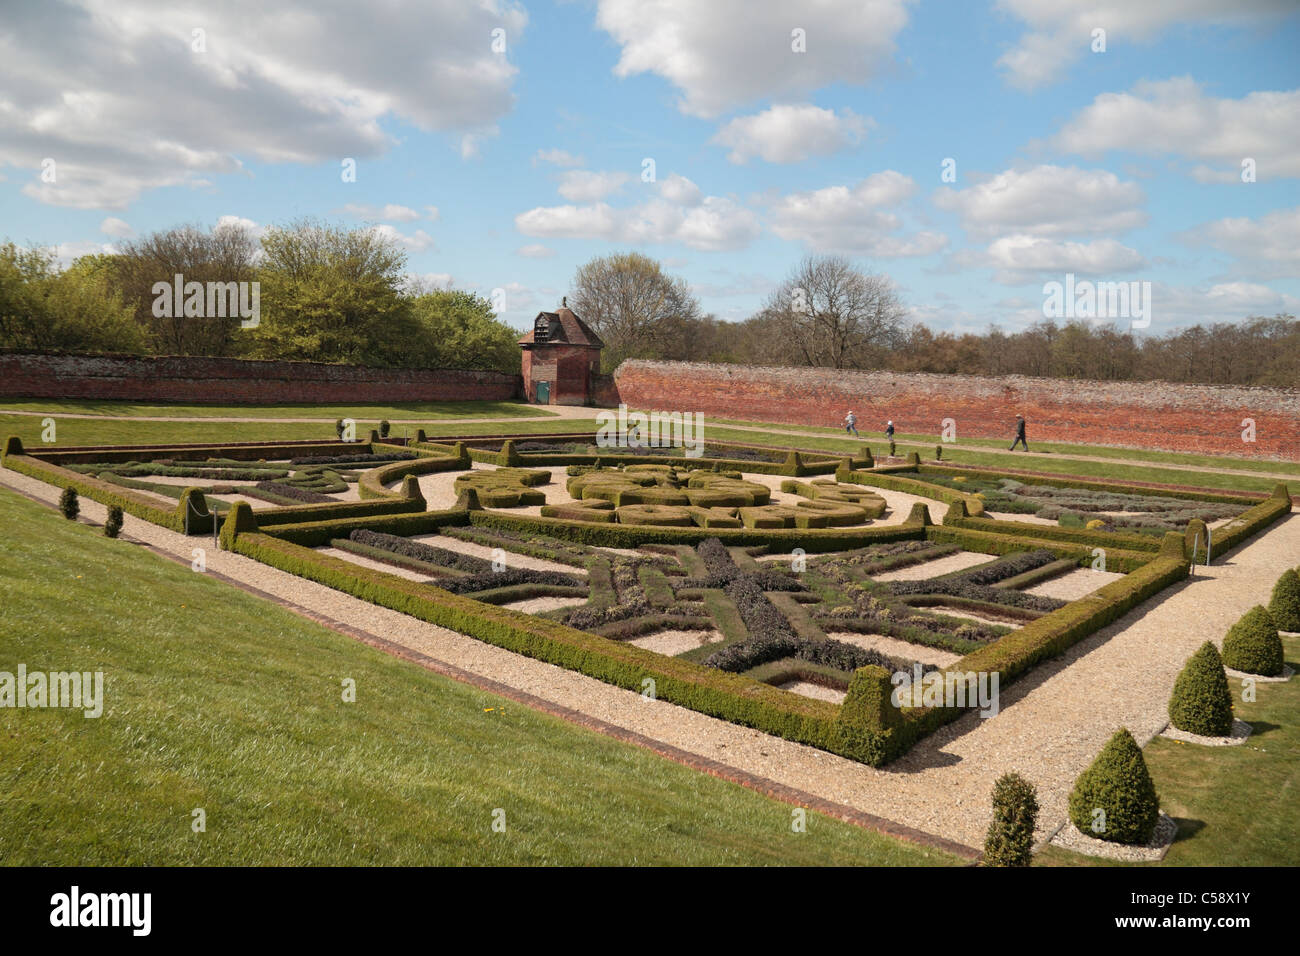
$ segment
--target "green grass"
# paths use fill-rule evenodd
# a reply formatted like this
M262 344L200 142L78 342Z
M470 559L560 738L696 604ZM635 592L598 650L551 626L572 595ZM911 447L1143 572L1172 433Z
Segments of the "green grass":
M1300 842L1296 838L1296 809L1300 801L1300 677L1283 684L1256 684L1257 701L1244 704L1240 698L1240 681L1230 680L1236 698L1235 715L1253 725L1255 731L1245 744L1233 747L1205 747L1156 737L1143 751L1164 811L1179 821L1179 833L1162 864L1168 866L1300 866ZM1049 847L1035 858L1040 865L1125 865ZM1293 668L1300 657L1300 638L1283 638L1288 660Z
M19 435L27 448L109 444L215 443L241 441L313 439L335 440L334 418L317 423L165 421L60 418L55 414L57 445L45 445L42 441L41 418L0 414L0 436ZM414 433L417 427L424 427L430 435L492 435L504 432L537 434L550 432L595 431L594 422L547 418L459 424L434 424L422 426L393 425L391 434L396 437ZM359 433L363 438L372 426L361 423Z
M86 719L80 711L0 709L0 863L11 865L326 864L810 864L858 865L955 864L956 858L809 813L807 833L792 833L790 806L389 657L225 584L3 491L0 495L0 576L6 583L0 614L0 669L104 671L106 704L102 718ZM206 811L206 833L191 832L193 809ZM344 678L356 681L356 703L342 702ZM505 810L506 833L490 828L496 808Z
M1032 453L1063 454L1113 458L1157 464L1169 464L1196 467L1213 467L1249 471L1295 473L1300 467L1300 463L1263 458L1168 452L1148 449L1134 449L1112 446L1033 441ZM958 436L958 441L952 445L945 444L945 458L951 448L985 448L1007 454L1013 430L1009 428L1007 438L971 438ZM939 433L900 433L895 436L896 445L909 451L923 447L931 449L940 442ZM787 424L775 427L812 435L845 436L844 428L791 425ZM850 439L856 443L870 443L877 454L887 450L888 440L883 433L861 430L861 439ZM766 427L773 423L706 417L706 424Z
M458 401L387 404L323 404L299 403L268 405L213 405L140 403L121 401L30 399L0 399L0 409L33 412L43 415L78 414L136 417L179 417L318 418L332 423L336 418L352 418L358 421L373 422L398 419L428 421L452 418L488 417L509 419L548 417L552 414L540 406L514 401Z
M1019 456L969 450L963 446L946 446L943 457L944 463L1003 469L1018 469L1121 481L1142 481L1217 489L1270 492L1277 482L1277 478L1195 472L1113 461L1098 462ZM735 429L712 427L705 430L706 440L792 446L827 452L847 452L860 449L863 444L871 444L876 455L885 450L879 441L849 439L751 432ZM1275 463L1276 468L1284 470L1288 467L1285 463ZM922 454L923 461L931 458L932 452ZM899 447L900 453L910 450Z

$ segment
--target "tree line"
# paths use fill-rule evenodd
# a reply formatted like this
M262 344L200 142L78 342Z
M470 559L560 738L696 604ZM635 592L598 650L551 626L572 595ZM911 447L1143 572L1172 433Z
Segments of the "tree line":
M497 318L488 299L471 292L416 283L406 274L406 253L392 238L370 228L349 229L306 218L258 236L240 224L177 227L123 243L117 253L82 256L65 269L57 269L52 251L0 243L0 348L221 356L344 363L388 367L446 367L519 371L518 332ZM912 321L892 280L839 256L808 256L798 263L746 321L728 322L704 312L686 280L669 275L656 259L632 251L593 259L577 269L568 299L604 341L603 366L609 372L627 358L758 365L1120 380L1157 380L1231 385L1294 386L1300 382L1300 324L1294 316L1253 317L1147 335L1082 320L1059 324L1048 319L1012 333L993 325L981 334L938 331ZM188 283L259 283L260 315L255 328L245 327L238 315L159 308L157 287L180 273Z
M369 228L348 229L314 220L269 229L260 239L243 225L227 224L208 230L195 226L178 227L123 243L117 253L82 256L65 269L58 269L53 250L0 243L0 347L83 352L216 356L343 363L387 367L457 368L519 371L518 333L497 318L489 300L474 293L412 282L406 273L406 253L390 238ZM199 286L258 283L258 314L254 323L230 308L213 309L206 295L200 308L174 308L159 284L171 286L177 274Z
M754 315L741 322L726 322L704 313L684 282L666 275L657 262L636 252L596 259L579 269L570 301L607 344L604 360L608 369L629 358L769 366L952 373L998 376L1015 374L1072 379L1150 381L1290 387L1300 385L1300 325L1295 316L1245 317L1241 322L1200 324L1155 335L1139 334L1108 324L1077 320L1061 324L1047 319L1010 333L994 325L982 333L938 332L911 320L892 281L838 256L806 257L773 291Z

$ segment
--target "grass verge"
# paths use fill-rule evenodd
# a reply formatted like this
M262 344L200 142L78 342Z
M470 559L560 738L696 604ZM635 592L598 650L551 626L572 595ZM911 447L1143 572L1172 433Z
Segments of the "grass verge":
M9 865L650 864L952 865L954 857L809 813L807 833L792 834L790 806L389 657L230 586L87 527L6 491L0 491L0 575L8 585L0 616L0 671L103 670L106 704L99 720L71 710L0 709L0 863ZM206 833L190 829L195 807L206 810ZM356 681L356 703L342 702L344 678ZM505 810L505 833L493 832L493 810Z

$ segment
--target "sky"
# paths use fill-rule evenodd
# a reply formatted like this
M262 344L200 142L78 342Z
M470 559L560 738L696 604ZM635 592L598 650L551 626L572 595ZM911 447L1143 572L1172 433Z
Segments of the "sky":
M1043 319L1046 282L1150 282L1150 335L1191 324L1300 311L1300 3L1295 0L800 0L594 0L556 3L455 0L148 2L144 0L0 0L0 238L55 247L62 262L173 225L241 220L258 230L308 217L384 231L407 250L411 274L493 297L504 320L520 329L567 293L577 267L595 256L640 250L690 282L705 311L728 321L748 318L807 254L840 254L893 280L912 318L940 331L1018 330Z

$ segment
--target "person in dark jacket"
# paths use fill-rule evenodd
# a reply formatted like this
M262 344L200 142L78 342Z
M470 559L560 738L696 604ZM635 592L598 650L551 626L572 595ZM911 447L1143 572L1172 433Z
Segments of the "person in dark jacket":
M1026 438L1026 423L1023 415L1017 414L1017 428L1016 437L1012 445L1009 450L1014 451L1017 444L1022 444L1026 453L1028 449Z
M892 420L887 422L887 427L885 431L886 437L892 440L895 432L895 428Z

